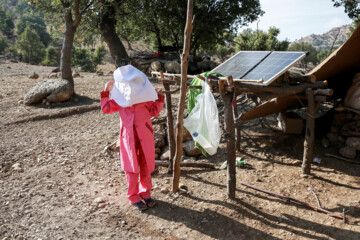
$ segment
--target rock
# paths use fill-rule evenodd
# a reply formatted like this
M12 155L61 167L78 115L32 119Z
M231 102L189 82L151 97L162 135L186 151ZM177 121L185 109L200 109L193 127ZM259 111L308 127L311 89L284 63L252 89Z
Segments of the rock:
M346 139L346 145L350 147L352 147L359 151L360 151L360 137L350 137Z
M330 144L329 140L328 139L324 137L323 139L322 137L321 143L324 148L328 148Z
M0 99L3 99L3 97L4 96L0 95Z
M60 72L60 68L56 68L51 71L53 73L55 73Z
M346 146L344 147L343 147L339 149L339 153L343 156L347 158L354 159L356 156L356 149L352 147Z
M183 148L187 156L194 157L198 156L202 154L200 150L199 149L195 147L195 145L194 141L188 141L183 143Z
M152 73L150 72L154 71L158 72L162 70L161 67L161 63L158 61L155 61L151 62L149 69L149 73Z
M330 143L335 144L335 145L338 144L339 140L338 142L338 135L336 133L332 132L331 132L327 134L327 137Z
M191 141L192 139L192 137L189 131L185 128L183 128L183 142ZM175 127L174 128L175 130Z
M197 65L199 71L201 72L205 72L210 71L216 67L217 65L217 63L213 61L209 60L203 60L205 61L198 62Z
M50 79L38 83L37 85L30 89L30 91L25 95L24 100L25 105L29 105L40 102L45 98L50 102L62 102L68 100L74 92L74 88L70 82L64 79Z
M25 102L23 100L19 100L18 103L19 104L23 104Z
M160 192L164 194L167 194L169 191L170 190L166 187L162 188L161 188Z
M39 75L37 73L33 72L29 77L29 79L38 79L39 77Z
M170 62L166 62L164 66L165 72L179 74L181 71L181 66L178 62L174 61L168 61Z
M165 134L165 129L164 125L154 125L153 128L154 133L155 147L160 148L164 147L166 144L165 140L166 132Z
M20 163L16 163L12 165L13 172L14 171L19 172L23 172L24 171Z
M97 204L96 205L100 203L104 203L106 201L100 197L98 197L93 200L93 204Z
M48 78L57 78L57 73L51 73L53 74L49 74Z
M103 76L105 74L100 70L99 70L96 72L97 76Z
M72 74L72 76L73 78L80 77L80 73L78 71L74 70Z
M160 156L160 160L169 160L170 156L170 151L167 146L167 150Z
M161 153L161 149L159 148L155 148L155 152L156 154L160 154Z

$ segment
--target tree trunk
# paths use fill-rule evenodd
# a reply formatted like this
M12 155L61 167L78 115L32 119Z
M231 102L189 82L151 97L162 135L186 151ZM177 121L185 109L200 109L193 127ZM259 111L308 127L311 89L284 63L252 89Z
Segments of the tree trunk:
M60 65L60 71L62 75L62 78L68 80L74 87L74 81L73 81L71 65L72 59L72 48L76 29L73 25L73 21L71 12L70 10L65 12L65 22L66 26L65 37L63 43L61 56Z
M111 55L115 62L116 68L125 65L129 64L129 57L123 44L117 34L115 26L116 26L116 19L114 18L115 12L114 6L110 6L105 13L102 14L100 25L100 30L105 41L109 48L110 52Z

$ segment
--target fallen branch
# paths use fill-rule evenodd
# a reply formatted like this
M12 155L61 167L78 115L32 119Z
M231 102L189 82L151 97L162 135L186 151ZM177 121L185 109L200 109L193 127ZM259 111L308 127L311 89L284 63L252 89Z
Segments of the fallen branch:
M331 154L323 154L326 156L332 157L343 161L356 164L360 164L360 162L350 160L346 158L339 156Z
M181 162L180 165L182 167L189 167L206 168L215 169L217 165L209 163L204 163L186 162ZM168 161L155 160L155 166L166 167L168 167L169 164Z
M264 190L240 181L240 185L241 184L245 186L261 192L266 193L273 196L290 201L300 204L313 209L317 211L322 212L328 214L328 215L339 219L343 219L344 217L335 213L329 211L319 207L313 206L305 202L289 197L276 193L270 191Z

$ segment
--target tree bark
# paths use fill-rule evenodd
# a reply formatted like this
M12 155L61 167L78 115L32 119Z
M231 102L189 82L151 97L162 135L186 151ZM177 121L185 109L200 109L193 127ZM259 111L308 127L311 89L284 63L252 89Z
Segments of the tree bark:
M187 85L188 55L189 57L190 46L191 34L193 27L192 23L193 9L193 0L188 0L187 11L187 20L185 29L184 34L184 45L183 52L181 56L181 80L180 95L178 111L177 115L176 134L176 150L174 160L173 184L172 189L174 193L179 190L180 170L180 163L182 155L183 147L182 143L183 141L183 118L185 101Z
M72 12L69 10L65 12L65 17L64 15L66 27L65 36L63 43L61 56L60 65L60 69L63 80L64 79L68 80L74 87L74 81L73 81L71 65L72 61L72 48L76 29L73 25Z
M100 28L100 30L105 41L109 48L111 56L114 59L116 68L125 65L129 64L130 59L123 44L118 36L116 32L116 27L115 10L113 6L109 6L103 13L101 17Z

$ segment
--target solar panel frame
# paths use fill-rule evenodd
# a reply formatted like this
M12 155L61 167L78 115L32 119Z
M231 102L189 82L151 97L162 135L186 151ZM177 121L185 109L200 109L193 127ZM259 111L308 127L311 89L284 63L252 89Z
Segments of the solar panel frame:
M268 85L284 73L294 64L302 59L306 56L306 52L271 51L241 51L236 54L212 70L213 71L218 72L224 75L233 76L234 79L258 80L262 79L265 81L261 83L251 83L258 85ZM240 63L235 59L240 57L246 53L250 56L256 52L258 61L255 64L254 61L250 62L246 67L247 71L244 71L244 67L239 71L237 66ZM242 61L246 61L249 57L247 58L243 58ZM264 56L260 60L259 56Z

